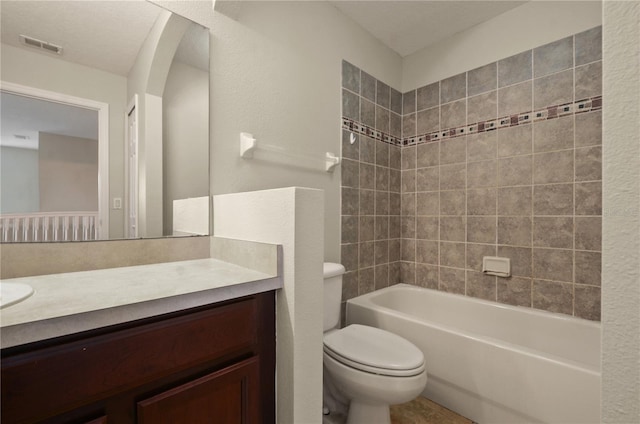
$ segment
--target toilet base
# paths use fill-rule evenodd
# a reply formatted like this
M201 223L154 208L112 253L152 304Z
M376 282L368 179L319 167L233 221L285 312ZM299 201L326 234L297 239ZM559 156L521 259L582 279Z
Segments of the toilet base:
M390 424L390 412L389 405L384 404L373 405L361 403L353 400L350 404L346 424Z

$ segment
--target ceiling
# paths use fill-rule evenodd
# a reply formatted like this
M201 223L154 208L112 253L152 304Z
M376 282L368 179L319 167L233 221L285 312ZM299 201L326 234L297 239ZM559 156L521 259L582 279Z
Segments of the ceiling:
M417 0L411 1L381 0L329 0L335 7L362 27L380 41L403 57L416 52L428 46L467 29L525 3L525 1L425 1Z
M0 146L34 149L38 149L39 132L45 132L94 140L98 140L98 115L97 111L49 101L4 92L0 92L0 120L2 124L0 130Z
M62 56L53 55L62 59L123 76L127 76L135 61L140 48L163 9L157 5L143 0L72 0L50 1L0 0L1 38L3 43L45 54L51 54L23 45L18 36L23 35L63 47ZM208 71L209 64L208 37L202 37L203 27L196 25L192 25L181 42L176 60Z
M139 49L162 9L146 1L16 1L2 0L0 3L2 43L24 48L19 39L20 34L63 47L62 59L99 69L116 74L126 76L134 62Z

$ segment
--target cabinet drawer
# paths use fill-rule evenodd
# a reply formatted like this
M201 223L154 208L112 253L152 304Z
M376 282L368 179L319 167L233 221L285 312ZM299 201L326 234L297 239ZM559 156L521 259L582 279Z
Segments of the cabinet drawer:
M255 352L257 343L257 303L255 298L249 298L239 302L132 328L51 347L3 359L2 366L2 420L7 423L32 421L61 413L86 404L184 370L197 365L213 361L221 362ZM34 409L34 402L37 398L38 407Z

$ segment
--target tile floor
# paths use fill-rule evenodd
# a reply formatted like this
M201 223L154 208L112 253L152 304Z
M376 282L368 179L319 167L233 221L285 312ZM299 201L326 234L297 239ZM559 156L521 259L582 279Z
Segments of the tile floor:
M391 424L475 424L474 422L451 411L424 397L419 397L412 401L399 405L395 405L391 407ZM323 416L323 424L344 424L346 419L342 414Z
M424 397L419 397L414 400L404 404L391 406L391 424L474 424L473 421L461 416L450 410Z

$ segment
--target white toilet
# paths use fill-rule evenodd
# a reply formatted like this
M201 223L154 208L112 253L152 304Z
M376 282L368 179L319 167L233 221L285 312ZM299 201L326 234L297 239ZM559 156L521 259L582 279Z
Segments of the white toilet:
M342 288L342 279L345 269L342 265L333 263L324 263L324 320L323 357L324 365L333 385L350 401L347 424L390 424L389 405L407 402L415 398L424 390L427 380L426 368L423 354L414 344L399 336L378 328L355 324L339 329Z

